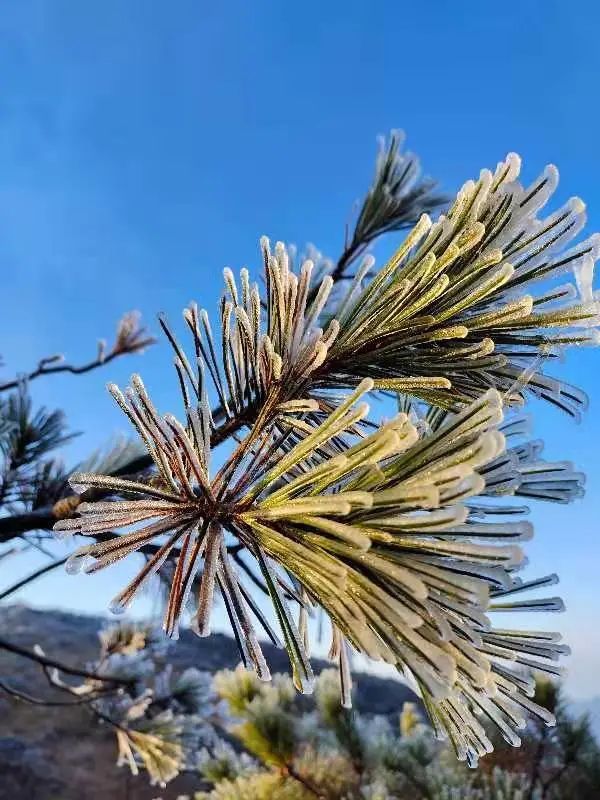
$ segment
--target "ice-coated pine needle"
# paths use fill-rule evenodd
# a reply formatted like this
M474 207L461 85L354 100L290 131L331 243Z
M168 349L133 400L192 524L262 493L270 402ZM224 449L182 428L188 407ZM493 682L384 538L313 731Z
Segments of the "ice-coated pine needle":
M164 317L160 322L174 351L175 380L184 403L181 418L158 411L138 375L125 392L110 384L109 391L138 433L155 466L152 474L138 480L84 472L71 476L71 486L86 495L75 518L56 523L57 536L88 535L93 541L73 552L67 570L95 572L134 554L144 554L144 566L113 601L112 610L123 611L151 577L173 563L164 626L175 638L186 607L193 604L192 627L201 636L209 635L215 598L222 599L245 666L267 681L270 676L257 631L278 642L272 620L277 621L298 690L311 692L314 681L309 655L311 614L315 608L328 617L332 632L331 656L339 666L343 705L352 704L351 653L391 663L419 690L438 734L449 737L459 757L473 763L493 747L484 722L492 722L513 746L531 713L551 725L552 716L532 702L535 671L559 674L558 660L567 650L556 633L493 627L493 613L562 611L560 598L528 595L554 585L557 577L521 578L525 545L534 531L524 516L530 501L568 502L583 494L583 476L567 462L545 462L539 441L526 439L524 420L503 413L531 392L577 416L586 402L582 392L545 374L545 363L570 344L596 343L599 308L592 287L593 267L600 251L598 235L571 245L586 220L583 203L576 198L543 219L539 214L557 186L557 171L551 166L528 188L519 183L520 160L512 153L495 169L464 185L448 213L434 222L423 215L387 264L373 275L373 260L367 255L339 297L330 275L316 275L311 259L296 268L285 245L262 239L265 297L244 268L238 279L226 268L217 325L193 303L183 313L193 341L187 354ZM377 426L370 418L366 397L376 389L400 395L400 414ZM215 470L211 465L214 446L233 437L236 442ZM258 588L270 598L271 619L254 599ZM553 279L570 270L575 283L555 286Z

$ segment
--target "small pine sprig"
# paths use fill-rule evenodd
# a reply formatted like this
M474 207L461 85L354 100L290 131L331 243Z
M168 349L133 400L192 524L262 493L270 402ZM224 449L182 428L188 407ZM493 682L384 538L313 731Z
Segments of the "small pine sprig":
M192 306L186 313L203 373L209 372L229 419L253 420L272 393L280 401L313 396L314 390L355 386L363 377L372 377L377 388L411 393L435 405L455 409L493 386L503 393L508 404L522 403L528 393L544 398L577 418L587 404L583 392L543 373L543 361L555 359L564 348L598 342L598 303L592 291L593 268L600 252L600 239L597 234L567 249L568 243L582 230L586 219L584 202L575 197L545 219L537 216L557 187L558 171L551 165L527 188L519 183L520 159L512 153L493 171L483 170L478 181L469 181L461 189L447 216L443 215L434 223L424 214L392 258L369 282L374 259L365 257L347 291L326 316L325 332L318 327L335 281L328 275L311 287L312 261L306 259L295 273L285 246L280 241L272 252L267 238L262 243L267 292L265 323L257 287L250 288L249 272L242 270L240 290L231 271L226 269L220 347L213 341L207 314ZM169 337L192 383L199 384L174 337L169 330ZM556 286L553 279L571 270L575 283ZM223 353L223 372L217 362L216 351Z
M507 403L522 401L524 390L539 395L576 416L585 405L585 397L576 390L544 375L534 357L553 358L562 347L597 342L598 304L591 290L594 264L600 252L600 238L595 235L566 250L566 246L585 225L585 205L576 197L542 220L537 216L557 187L558 171L551 165L528 188L519 184L520 159L512 153L492 171L483 170L478 181L469 181L461 189L447 216L442 215L435 224L424 215L392 258L365 288L360 288L363 275L360 270L334 315L341 327L328 355L326 383L338 385L357 377L371 376L379 387L407 391L437 405L448 407L478 395L491 385L507 395ZM549 282L570 270L575 276L575 283L557 287Z
M60 462L50 456L53 451L70 441L76 435L68 432L64 413L60 410L48 411L44 406L34 411L26 383L20 383L15 391L0 399L0 505L10 509L24 506L33 509L60 495L67 485L67 475Z
M379 138L374 177L357 213L351 237L347 236L343 253L331 272L334 279L346 277L349 266L362 256L373 241L384 234L404 229L414 224L423 213L431 213L447 203L448 197L435 191L437 183L430 178L420 179L421 170L419 160L413 153L402 151L405 135L401 130L392 130L388 140L383 137Z
M210 718L216 704L211 686L212 676L191 667L179 672L174 670L167 657L167 644L161 632L148 625L126 623L108 627L100 632L100 655L94 666L97 676L111 675L123 678L127 685L118 692L98 694L98 682L90 679L75 690L78 694L89 699L89 706L99 720L110 725L116 736L118 751L117 766L127 766L134 776L144 769L152 785L164 786L185 769L194 769L202 751L223 744Z

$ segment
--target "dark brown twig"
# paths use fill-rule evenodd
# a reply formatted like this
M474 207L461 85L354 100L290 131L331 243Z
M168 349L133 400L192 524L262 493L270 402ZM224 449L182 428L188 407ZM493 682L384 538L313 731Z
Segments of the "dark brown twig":
M43 698L38 698L34 696L8 685L4 681L0 680L0 689L17 699L26 702L30 704L51 707L59 707L83 705L89 704L108 692L90 694L84 697L80 697L75 700L69 701L48 700Z
M20 580L5 590L0 593L0 601L5 599L17 591L38 578L62 565L66 562L68 557L64 557L42 567Z
M37 367L28 374L21 375L14 379L0 384L0 393L19 387L23 382L27 383L41 376L62 373L68 373L76 375L84 374L107 364L113 360L123 355L142 351L156 341L154 337L146 335L144 328L139 326L138 316L136 312L130 312L123 316L118 325L117 330L116 340L111 350L107 353L103 342L99 342L98 353L96 358L83 365L74 365L67 363L62 363L62 356L58 355L42 358L38 363Z
M283 770L284 775L287 775L298 782L308 791L320 800L324 800L325 796L320 792L318 788L313 785L312 782L296 770L292 763L288 763Z
M33 661L41 666L58 670L72 676L124 686L131 686L131 681L112 675L100 675L80 668L72 667L61 662L17 645L0 636L0 649L7 651Z

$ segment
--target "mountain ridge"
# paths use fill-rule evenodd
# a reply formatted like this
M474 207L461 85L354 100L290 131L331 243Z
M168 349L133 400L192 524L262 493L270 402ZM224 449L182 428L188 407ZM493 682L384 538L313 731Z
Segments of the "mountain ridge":
M83 707L59 708L32 706L0 693L0 800L99 800L111 797L133 800L172 800L199 787L199 779L183 774L162 791L150 786L143 772L138 778L131 777L126 770L115 768L116 749L112 732L94 721ZM60 610L35 609L22 605L9 605L0 608L0 635L13 643L31 649L38 643L48 655L72 666L84 667L98 656L98 631L110 621L102 617L79 615ZM211 672L226 668L234 668L240 661L235 639L220 633L202 640L185 629L169 651L169 659L177 669L193 666ZM411 690L402 682L366 673L355 672L354 706L360 713L381 714L397 717L405 700L417 700ZM38 697L50 697L51 691L40 668L35 663L0 650L0 676L14 688ZM273 673L290 671L287 653L265 642L263 648ZM316 672L331 665L322 659L311 659Z

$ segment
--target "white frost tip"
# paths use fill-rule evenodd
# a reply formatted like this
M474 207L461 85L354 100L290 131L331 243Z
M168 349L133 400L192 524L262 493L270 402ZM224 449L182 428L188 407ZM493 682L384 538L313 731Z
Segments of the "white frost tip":
M558 185L559 179L559 172L557 167L553 164L548 164L545 169L543 174L552 188L553 189Z
M600 330L596 329L592 329L588 336L588 341L585 343L589 346L596 346L600 345Z
M583 302L593 302L593 292L592 288L594 269L594 257L588 254L574 267L574 274L579 294Z
M431 218L427 213L422 214L417 223L418 230L429 230L432 224Z
M301 274L304 273L308 273L309 277L314 267L314 262L309 258L305 260L304 260L301 267Z
M61 541L65 540L73 536L74 531L71 529L62 529L57 527L58 523L57 522L53 528L53 536L55 540Z
M507 155L505 160L508 170L505 182L511 182L515 180L520 173L521 165L521 158L516 152L509 152Z
M575 196L575 197L570 198L567 205L573 213L580 214L584 212L586 208L585 202L580 198Z
M587 244L592 248L589 255L596 260L600 257L600 233L595 233L587 240Z
M86 547L86 552L76 551L67 559L65 566L65 570L68 574L73 575L78 574L85 570L85 568L93 563L94 559L89 554Z
M81 494L88 488L88 484L83 480L85 476L81 473L73 473L69 479L69 483L73 491L77 494Z
M364 270L365 272L369 270L374 266L376 259L372 254L365 255L365 257L361 266L361 271Z
M112 614L117 615L121 615L125 613L127 606L122 600L117 597L110 602L109 606L109 610Z
M515 530L519 530L519 537L521 541L529 541L533 538L534 534L534 528L531 522L526 521L522 521L514 526Z
M314 691L315 685L315 679L311 677L312 678L307 678L303 679L299 688L300 692L305 695L312 695Z

